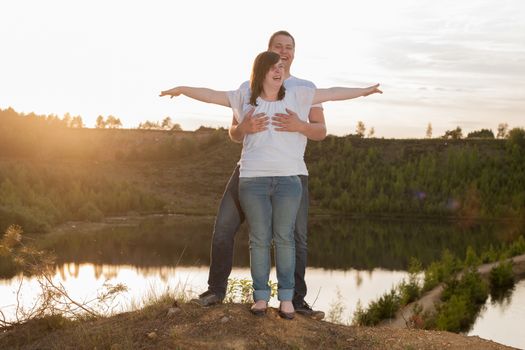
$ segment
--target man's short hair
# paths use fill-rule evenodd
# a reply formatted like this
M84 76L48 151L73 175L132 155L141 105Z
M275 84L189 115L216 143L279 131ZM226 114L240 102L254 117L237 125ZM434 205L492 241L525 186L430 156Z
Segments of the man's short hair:
M272 34L272 35L269 40L268 45L268 49L270 49L273 41L276 36L281 35L287 36L291 38L293 43L294 49L295 47L295 40L294 38L289 32L284 30L280 30Z

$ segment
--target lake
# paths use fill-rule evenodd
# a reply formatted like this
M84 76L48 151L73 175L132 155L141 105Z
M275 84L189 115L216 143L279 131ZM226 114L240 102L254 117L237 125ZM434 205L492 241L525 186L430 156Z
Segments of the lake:
M324 217L312 217L309 226L309 266L306 277L309 289L307 301L317 309L325 311L328 319L332 318L344 323L350 323L358 302L365 306L408 276L407 270L412 256L426 265L440 258L443 251L447 249L462 259L469 245L478 251L491 245L495 247L514 240L524 231L514 223L457 221L358 220ZM52 233L36 238L40 246L54 251L57 257L55 280L62 283L74 298L84 300L93 297L104 282L123 283L130 289L120 296L115 311L123 311L140 307L144 300L168 291L194 296L204 291L207 286L209 255L213 217L171 215L142 218L114 218L98 224L73 223L64 225ZM504 300L495 303L489 299L468 334L478 336L512 346L525 348L525 340L520 325L525 324L525 281L520 281ZM0 284L0 306L4 314L9 315L13 312L20 278L14 270L2 269ZM250 278L247 228L243 227L237 236L232 278ZM22 290L22 303L31 303L36 282L29 278ZM274 269L270 278L276 282ZM278 305L273 299L271 305Z

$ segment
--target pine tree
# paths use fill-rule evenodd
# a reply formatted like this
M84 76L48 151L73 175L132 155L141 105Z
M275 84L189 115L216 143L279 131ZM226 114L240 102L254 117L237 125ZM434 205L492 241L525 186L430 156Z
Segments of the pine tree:
M431 137L432 139L432 127L431 123L429 123L426 130L426 137L430 139Z
M497 136L496 136L499 140L499 138L503 138L507 137L508 131L508 124L506 123L501 123L498 125L497 132Z
M106 127L113 129L122 127L122 123L120 119L115 117L111 115L109 115L106 120L105 125L106 123Z
M356 133L358 137L363 138L365 134L366 129L365 125L362 121L358 121L356 128Z
M95 127L100 129L104 129L106 126L106 122L104 121L104 117L101 115L99 115L96 120L96 124Z

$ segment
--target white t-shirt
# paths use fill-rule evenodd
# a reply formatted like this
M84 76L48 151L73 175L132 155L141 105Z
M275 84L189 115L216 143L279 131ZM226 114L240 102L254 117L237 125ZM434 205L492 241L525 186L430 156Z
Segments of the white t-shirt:
M275 131L275 126L268 124L268 130L244 136L243 147L240 162L240 177L278 176L309 175L304 160L304 154L307 142L307 138L299 132L285 132ZM308 121L308 117L315 91L315 85L308 81L291 77L283 82L286 89L284 100L274 101L265 101L261 97L257 98L257 105L254 114L264 112L270 119L277 113L287 113L286 108L296 112L301 120ZM237 90L228 92L228 97L236 119L240 123L247 112L254 107L249 104L250 94L249 85L246 81Z
M290 76L289 78L285 80L283 84L286 89L296 86L303 86L310 87L315 89L317 87L316 86L313 82L295 77L296 76ZM245 81L240 85L239 89L245 89L249 90L250 86L249 81ZM316 104L311 106L312 107L317 107L322 108L322 104Z

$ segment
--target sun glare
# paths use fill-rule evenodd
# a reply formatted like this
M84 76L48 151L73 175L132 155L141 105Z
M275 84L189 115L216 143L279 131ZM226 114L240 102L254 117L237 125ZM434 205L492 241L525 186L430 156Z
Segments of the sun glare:
M12 2L0 5L4 18L0 23L0 34L3 44L16 54L2 56L0 94L0 108L12 107L19 112L62 115L67 112L82 117L88 127L93 127L98 115L115 115L123 121L124 127L135 127L146 120L159 120L168 115L185 129L194 129L201 125L229 126L232 113L226 108L212 107L182 99L168 100L158 98L158 91L180 84L211 87L221 90L235 89L248 78L253 56L266 49L268 36L278 29L287 29L295 36L297 44L293 74L313 81L320 87L342 84L360 86L380 82L385 95L370 97L371 102L359 108L353 101L328 106L326 117L329 132L340 135L352 132L358 119L376 127L378 137L422 137L429 121L441 132L462 123L470 128L495 128L499 121L517 127L523 124L525 77L519 63L525 59L525 52L520 41L525 33L525 26L520 18L525 12L525 3L515 0L499 3L494 0L453 2L421 2L413 0L368 2L342 2L331 0L322 3L303 2L298 16L296 3L271 1L263 6L252 7L240 1L222 3L202 0L180 5L166 0L153 4L96 1L72 4L66 1L40 2L36 1ZM488 100L481 90L487 86L496 86ZM408 127L392 128L401 118ZM450 108L434 106L444 101L450 102Z

